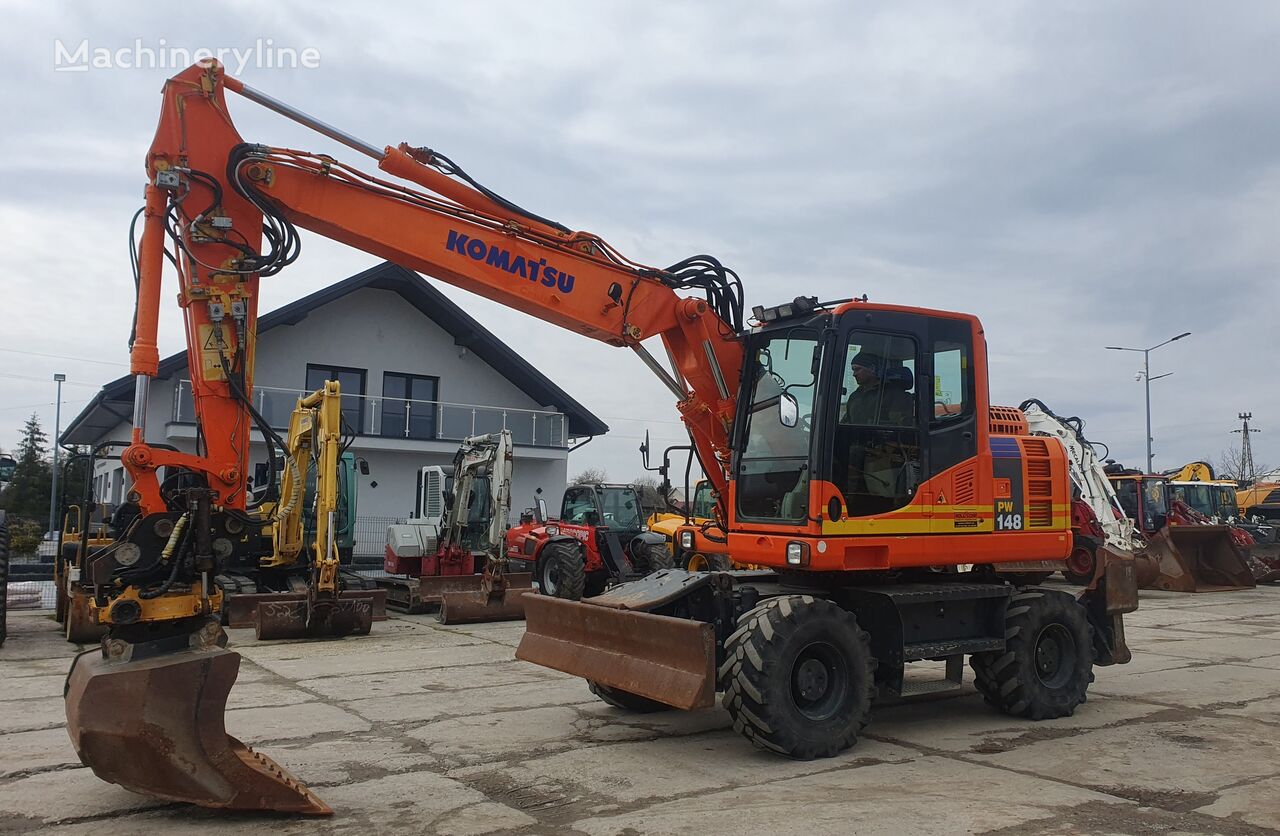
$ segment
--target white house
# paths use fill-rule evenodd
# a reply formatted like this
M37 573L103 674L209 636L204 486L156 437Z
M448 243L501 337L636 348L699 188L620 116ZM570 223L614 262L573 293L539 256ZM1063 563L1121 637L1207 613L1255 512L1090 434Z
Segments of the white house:
M388 520L406 517L413 505L416 470L427 464L450 464L459 440L468 435L510 429L514 440L513 516L532 504L538 487L551 505L557 504L567 482L567 454L574 441L606 433L608 426L414 272L386 262L259 317L254 398L259 411L275 427L285 430L298 395L318 388L326 378L340 380L346 421L356 433L350 451L368 461L370 473L360 477L357 517L365 524L362 539L379 540ZM194 453L196 436L186 351L163 359L150 393L146 441ZM127 376L108 383L62 433L62 442L92 446L130 438L134 378ZM124 500L127 476L118 459L121 444L96 466L94 482L97 500L113 506ZM254 430L250 458L261 475L268 455L260 434Z

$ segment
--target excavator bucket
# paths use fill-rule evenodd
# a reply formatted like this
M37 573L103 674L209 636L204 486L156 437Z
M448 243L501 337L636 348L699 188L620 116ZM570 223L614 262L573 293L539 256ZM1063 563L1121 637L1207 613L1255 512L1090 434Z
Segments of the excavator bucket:
M259 622L259 607L266 604L289 603L305 603L307 596L305 592L272 592L268 593L236 594L226 596L224 608L228 628L255 628ZM338 594L341 599L371 599L371 621L386 621L386 590L377 590L344 590Z
M332 810L283 768L226 733L224 725L225 701L238 673L240 654L217 647L181 651L134 661L107 660L98 649L78 655L66 681L65 702L68 730L77 755L98 777L144 795L216 808L272 811L297 814L330 815Z
M1167 526L1148 538L1145 553L1136 557L1139 588L1181 592L1206 592L1234 590L1255 587L1254 577L1245 559L1234 547L1227 525L1177 525Z
M256 636L259 640L331 637L337 638L352 635L367 635L371 631L374 606L374 593L370 591L345 591L338 598L310 601L305 597L259 603L256 610Z
M715 642L712 624L591 603L568 601L548 596L528 594L524 596L526 628L515 657L686 710L713 706L715 698Z

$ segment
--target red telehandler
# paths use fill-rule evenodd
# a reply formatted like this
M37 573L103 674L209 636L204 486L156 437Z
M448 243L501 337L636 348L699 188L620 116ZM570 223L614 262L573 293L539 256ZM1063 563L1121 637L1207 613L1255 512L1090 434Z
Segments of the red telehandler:
M68 728L81 759L99 776L145 794L217 807L327 814L328 808L285 771L226 735L221 717L240 657L226 648L209 580L224 558L210 543L244 529L248 432L258 420L251 399L259 282L295 261L303 227L638 355L672 393L718 501L732 558L767 569L741 572L660 571L585 602L526 595L527 630L518 657L585 677L604 700L632 708L709 706L720 689L737 729L759 746L801 759L831 755L855 743L876 693L910 693L906 664L943 659L953 683L968 655L980 689L998 710L1032 720L1069 715L1084 699L1094 666L1128 661L1121 614L1137 607L1131 562L1109 561L1081 596L1007 582L1001 564L1064 560L1072 550L1071 497L1065 453L1054 439L1030 435L1022 412L989 404L986 342L979 320L966 314L853 300L823 302L808 296L745 316L739 278L711 256L695 256L662 269L631 262L598 237L529 213L483 186L447 157L426 147L370 145L249 87L210 60L170 79L147 166L145 221L138 261L138 302L131 361L136 384L133 442L123 455L140 513L116 550L104 550L93 566L95 612L108 631L101 650L79 656L66 685ZM146 444L144 420L149 382L157 373L156 335L166 243L170 242L191 357L192 385L206 453L191 456ZM261 104L371 158L389 180L320 154L242 141L229 116L227 92ZM160 467L188 474L180 494L161 494ZM335 592L318 586L312 598L318 609ZM666 365L644 345L653 337L661 342Z

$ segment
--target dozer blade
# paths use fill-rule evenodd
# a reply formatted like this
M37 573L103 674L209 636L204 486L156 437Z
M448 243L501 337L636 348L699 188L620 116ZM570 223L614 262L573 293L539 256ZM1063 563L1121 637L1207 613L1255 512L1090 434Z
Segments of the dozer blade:
M259 640L332 637L370 634L373 618L374 596L373 591L345 591L338 599L319 600L310 604L304 596L295 600L263 602L256 607L256 636Z
M532 593L531 587L509 587L505 592L491 593L481 589L467 592L455 591L443 593L438 619L443 624L461 624L525 619L524 596Z
M129 662L107 661L97 649L78 656L66 681L65 702L68 731L78 756L98 777L144 795L218 808L330 815L332 810L283 768L226 733L224 725L225 701L238 673L240 655L221 648L181 651Z
M306 602L306 592L283 592L236 594L226 596L224 605L228 628L254 628L258 621L257 608L263 604L286 602ZM343 598L356 598L360 599L372 597L372 621L386 621L387 590L378 590L344 590L338 594Z
M451 575L423 576L418 579L417 601L425 605L442 603L443 596L452 593L466 593L481 590L483 574L465 574L463 575ZM513 573L504 575L510 588L532 588L532 573Z
M530 594L524 596L526 628L515 657L684 709L712 707L715 699L715 643L713 625L691 620Z
M1145 555L1137 555L1139 588L1192 593L1235 590L1255 587L1255 581L1248 565L1232 544L1228 527L1219 525L1179 525L1166 527L1148 539Z

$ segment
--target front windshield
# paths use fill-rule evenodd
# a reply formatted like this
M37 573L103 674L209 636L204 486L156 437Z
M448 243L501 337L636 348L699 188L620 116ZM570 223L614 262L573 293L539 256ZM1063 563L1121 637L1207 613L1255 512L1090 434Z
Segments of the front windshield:
M712 494L710 482L702 482L697 485L691 511L692 518L709 519L713 517L715 504Z
M745 441L739 463L737 498L739 513L746 517L761 519L804 519L807 515L811 423L817 386L818 349L816 332L800 328L774 334L754 348L749 367L750 399ZM795 398L798 406L798 417L793 426L784 425L779 418L779 399L784 393Z
M638 496L632 488L602 488L599 493L602 505L603 523L606 527L628 530L633 530L641 528L640 505Z
M1215 504L1211 493L1210 486L1206 484L1198 484L1194 485L1184 485L1178 486L1174 489L1180 494L1183 501L1194 510L1207 517L1213 517L1216 513Z

